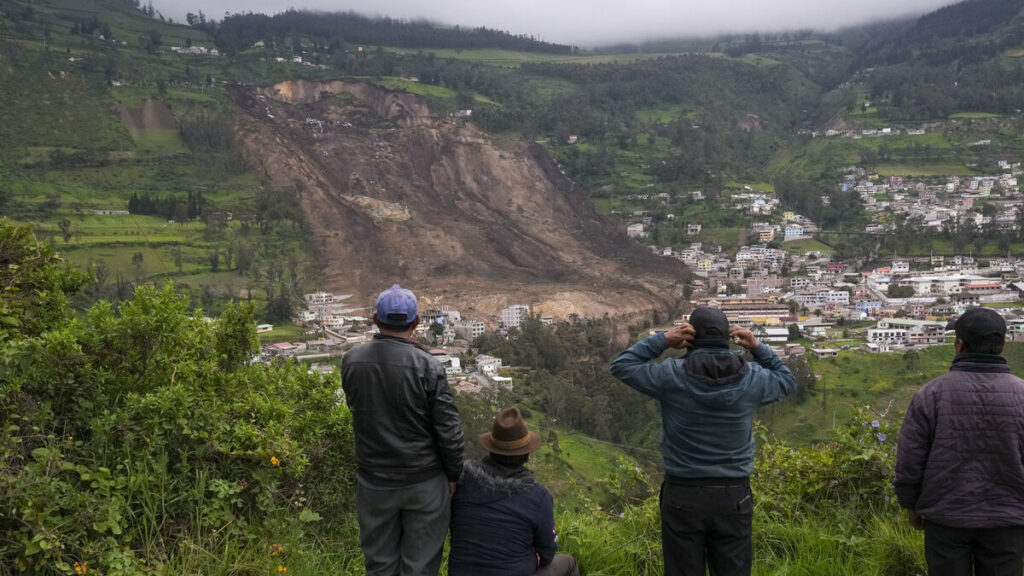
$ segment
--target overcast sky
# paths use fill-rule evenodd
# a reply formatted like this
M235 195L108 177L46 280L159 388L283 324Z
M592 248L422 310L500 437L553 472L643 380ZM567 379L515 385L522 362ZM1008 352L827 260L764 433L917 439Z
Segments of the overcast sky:
M591 46L647 39L697 35L708 36L723 32L775 31L808 28L826 30L888 18L920 14L951 3L947 0L199 0L153 0L154 6L166 16L182 22L186 13L200 11L219 20L228 12L259 12L274 14L290 7L337 11L353 11L368 15L410 19L425 18L447 24L496 28L518 34L534 35L546 41Z

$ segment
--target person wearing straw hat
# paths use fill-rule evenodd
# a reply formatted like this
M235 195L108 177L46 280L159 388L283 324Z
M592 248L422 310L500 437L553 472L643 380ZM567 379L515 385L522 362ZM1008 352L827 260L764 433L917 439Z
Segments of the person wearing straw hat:
M490 432L479 435L479 444L490 453L479 461L466 461L452 504L451 545L448 576L578 576L579 572L573 556L557 554L558 541L553 514L553 496L524 465L531 454L541 447L541 436L529 430L518 408L511 407L501 411L494 419Z

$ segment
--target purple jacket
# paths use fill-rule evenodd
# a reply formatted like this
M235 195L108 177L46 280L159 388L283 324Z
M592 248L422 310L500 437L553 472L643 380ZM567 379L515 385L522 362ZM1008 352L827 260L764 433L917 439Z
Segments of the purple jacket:
M913 397L900 432L893 484L900 506L917 512L926 519L948 526L970 528L1024 526L1024 381L1013 375L1002 356L963 353L955 358L950 372L927 383Z

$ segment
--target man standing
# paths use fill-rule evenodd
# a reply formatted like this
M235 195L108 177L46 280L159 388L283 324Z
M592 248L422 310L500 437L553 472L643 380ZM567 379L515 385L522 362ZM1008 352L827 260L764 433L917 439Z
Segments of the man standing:
M480 435L479 442L490 454L479 461L467 461L453 503L449 576L580 576L574 557L558 553L558 542L553 513L553 496L524 465L542 443L539 435L529 430L518 408L510 407L500 412L494 419L491 432Z
M750 330L728 324L726 316L716 308L701 306L693 311L688 322L642 340L618 356L611 364L611 374L631 387L660 401L662 418L661 449L665 474L660 500L665 574L671 576L704 576L706 566L712 576L749 576L752 563L752 503L749 480L754 464L753 416L760 406L781 400L794 389L795 379L787 367L767 345L759 343ZM729 350L729 337L751 352L757 363L749 363ZM654 362L668 348L689 348L686 357Z
M437 576L450 517L450 500L462 471L463 437L460 421L442 364L409 339L419 322L416 295L396 284L379 294L373 319L380 332L369 343L353 348L343 357L342 385L352 415L358 465L357 484L357 502L361 547L364 553L366 574L373 576Z
M893 485L900 505L905 508L911 525L925 531L925 554L930 576L1020 576L1024 568L1024 381L1013 375L1001 354L1006 334L1005 320L993 310L981 307L968 309L955 323L955 356L950 372L925 384L912 398L900 432Z

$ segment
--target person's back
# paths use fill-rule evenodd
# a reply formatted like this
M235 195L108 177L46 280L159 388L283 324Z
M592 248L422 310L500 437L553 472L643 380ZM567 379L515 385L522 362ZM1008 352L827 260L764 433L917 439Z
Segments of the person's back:
M1008 372L978 372L960 369L949 372L929 382L914 397L915 406L906 416L915 420L906 424L914 430L919 424L919 417L928 414L927 426L932 438L925 462L925 470L915 504L917 513L935 522L958 527L988 527L1024 525L1024 381ZM969 358L960 358L955 368L968 368ZM903 468L897 468L897 483L903 479ZM906 463L912 454L902 454L901 463ZM903 451L914 450L905 445Z
M450 515L450 497L462 469L463 440L461 426L443 367L410 339L419 321L416 299L412 292L395 285L379 294L374 321L381 331L371 342L354 348L345 355L342 366L342 385L352 417L358 467L356 493L361 548L365 558L365 571L368 576L437 576Z
M449 560L449 572L451 576L465 575L488 576L531 576L537 571L538 553L535 547L536 536L543 518L552 516L553 510L553 497L536 479L532 472L520 466L502 466L488 457L480 461L467 461L452 504L451 549ZM544 550L548 563L552 559L555 549ZM550 525L543 528L551 531Z
M911 526L925 531L925 556L931 576L1020 576L1024 568L1024 382L1012 374L1002 353L1006 330L1005 322L994 310L979 307L967 310L955 323L955 356L950 372L931 381L914 394L901 427L893 483L899 504L906 509Z
M541 446L539 435L529 431L517 407L505 409L496 416L491 432L480 435L479 442L490 454L481 460L466 462L453 500L451 524L451 548L449 556L449 576L579 576L575 561L571 556L559 554L553 514L553 497L524 466L529 455Z
M360 474L372 482L384 485L400 485L412 483L443 470L442 455L435 440L438 417L443 422L446 415L434 413L438 408L435 402L439 394L448 394L444 368L428 353L407 339L378 334L372 341L352 349L344 357L342 368L343 391L353 416L357 458ZM457 475L457 470L449 466L449 474ZM460 456L452 453L450 460Z
M708 568L714 576L749 576L752 563L752 522L753 506L749 480L754 460L753 415L759 406L780 400L792 391L796 380L782 361L748 329L731 325L723 312L703 305L694 310L688 322L641 340L611 362L611 374L631 387L660 401L662 420L662 456L665 475L660 498L665 575L670 576L704 576ZM756 363L748 363L729 350L729 337L750 351ZM686 357L655 362L669 348L688 348Z

